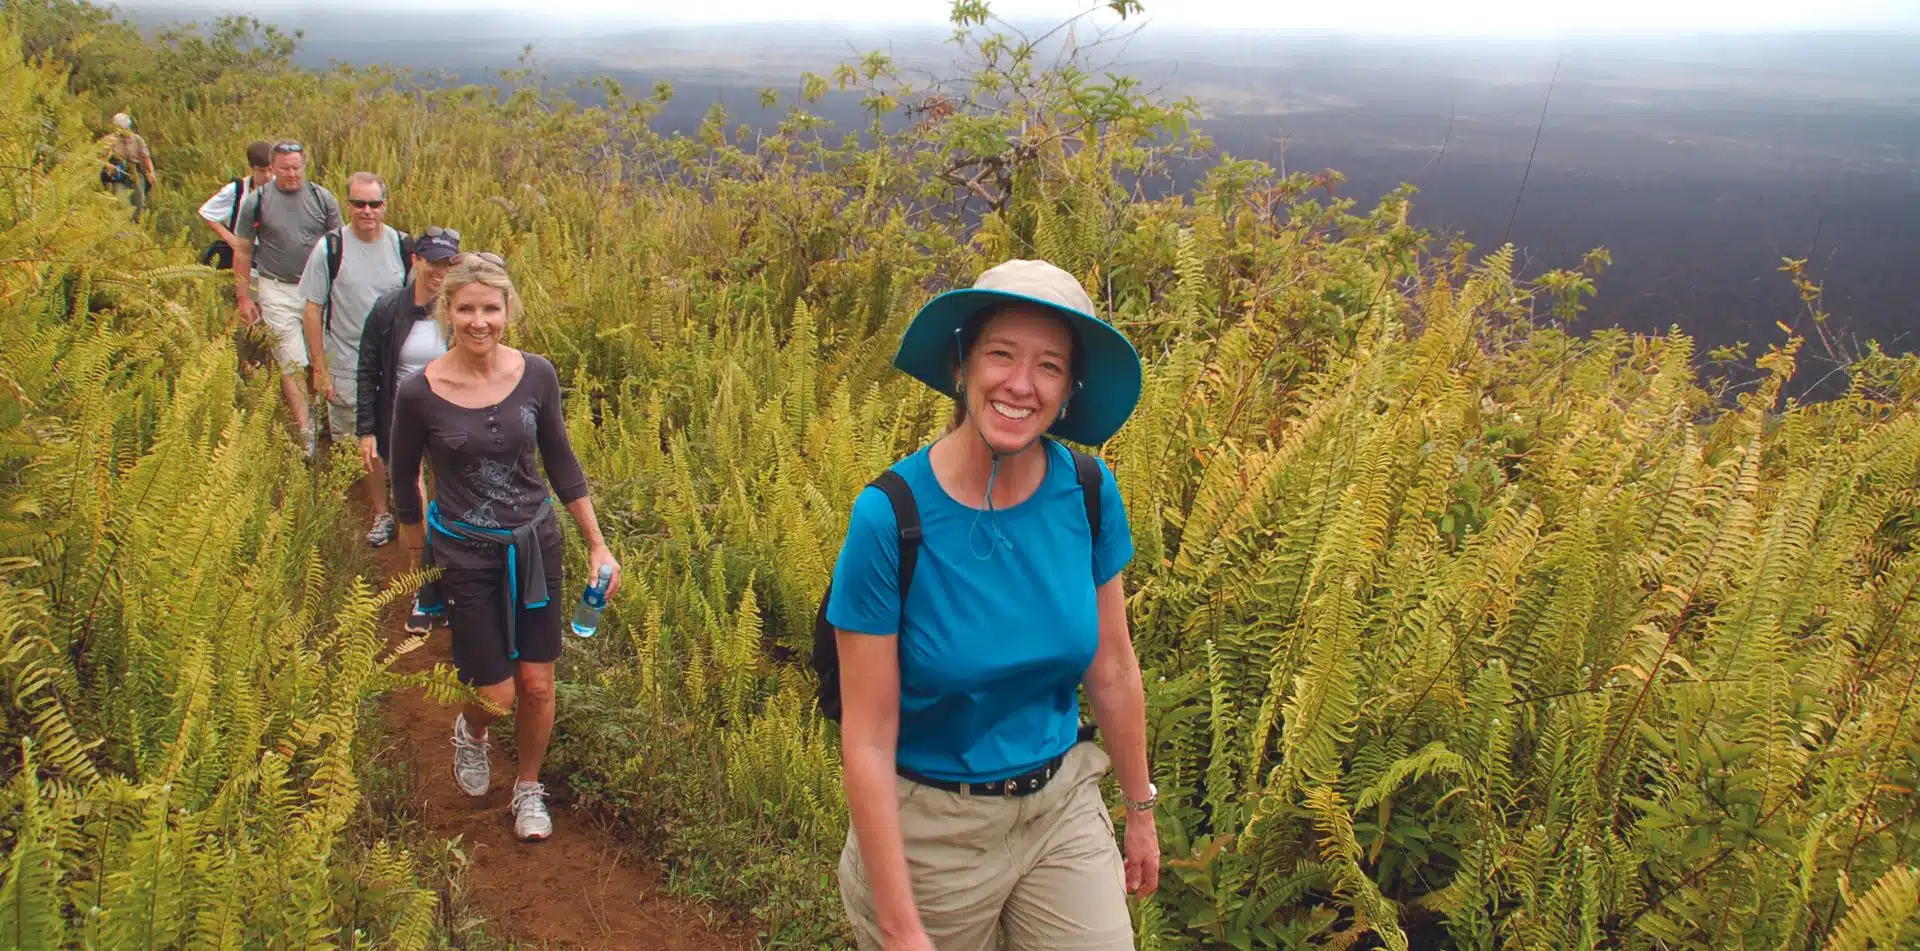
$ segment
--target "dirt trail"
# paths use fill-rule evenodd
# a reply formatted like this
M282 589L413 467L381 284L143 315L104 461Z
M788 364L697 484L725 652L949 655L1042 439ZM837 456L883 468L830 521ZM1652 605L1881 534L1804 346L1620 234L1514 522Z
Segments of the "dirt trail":
M511 733L497 730L492 752L493 788L483 799L470 799L455 786L451 773L451 726L456 710L431 702L417 689L392 694L383 701L383 722L389 735L404 741L393 745L394 755L409 758L420 814L431 834L444 839L459 835L468 858L467 877L470 899L485 919L484 929L490 936L543 948L622 948L675 951L744 951L756 945L746 931L694 902L667 895L660 870L604 831L593 817L572 811L555 776L543 777L556 796L549 800L556 826L552 839L526 844L515 840L507 807L513 775ZM437 662L451 663L447 630L436 626L426 647L400 659L395 666L403 673L427 669ZM405 568L404 548L397 541L376 551L381 577L391 577ZM404 599L393 604L385 623L391 640L401 641L408 602Z

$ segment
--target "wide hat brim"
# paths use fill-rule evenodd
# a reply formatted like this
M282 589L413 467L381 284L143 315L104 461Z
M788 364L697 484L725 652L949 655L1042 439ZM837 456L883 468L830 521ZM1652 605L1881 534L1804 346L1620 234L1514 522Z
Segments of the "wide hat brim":
M955 397L953 372L957 361L958 331L968 319L985 309L1009 303L1036 304L1064 317L1079 337L1084 365L1079 372L1080 388L1069 396L1065 416L1048 428L1050 435L1094 447L1107 441L1122 427L1137 405L1143 386L1143 369L1136 349L1117 328L1093 315L1045 299L1011 291L981 288L965 288L944 293L922 307L907 327L893 360L893 365L941 393Z

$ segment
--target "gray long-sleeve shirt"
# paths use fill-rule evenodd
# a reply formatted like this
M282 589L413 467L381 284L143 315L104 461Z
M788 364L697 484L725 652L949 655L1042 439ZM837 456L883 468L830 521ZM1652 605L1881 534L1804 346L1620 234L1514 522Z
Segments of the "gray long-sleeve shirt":
M414 524L424 519L424 507L417 481L423 457L431 459L440 517L488 528L513 528L530 521L549 491L535 463L536 449L554 493L563 505L587 496L589 486L566 432L557 372L546 358L528 352L522 379L501 402L485 408L466 408L448 401L433 391L425 371L399 382L394 412L391 479L394 515L401 523ZM497 567L501 554L499 547L438 536L433 540L438 564L447 569ZM541 532L541 545L557 553L559 542L557 523L549 521Z

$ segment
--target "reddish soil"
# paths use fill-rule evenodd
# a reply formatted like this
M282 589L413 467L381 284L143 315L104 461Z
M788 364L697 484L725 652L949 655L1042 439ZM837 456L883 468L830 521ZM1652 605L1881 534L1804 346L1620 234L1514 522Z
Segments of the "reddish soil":
M731 923L725 914L666 893L659 868L612 835L593 817L570 809L559 777L542 777L555 796L550 799L555 835L543 842L521 843L514 837L507 807L513 775L511 734L496 725L493 750L493 789L483 799L470 799L456 787L452 775L451 725L457 710L431 702L417 689L392 694L383 703L383 720L395 755L410 759L419 815L434 837L460 837L468 860L466 879L469 900L485 920L483 928L489 936L543 948L623 948L674 951L743 951L756 945L745 929ZM424 671L439 661L451 665L447 629L436 626L425 647L396 661L400 672ZM397 541L376 552L381 575L390 577L405 568L404 548ZM386 622L395 643L405 639L403 626L409 603L404 599L393 604Z

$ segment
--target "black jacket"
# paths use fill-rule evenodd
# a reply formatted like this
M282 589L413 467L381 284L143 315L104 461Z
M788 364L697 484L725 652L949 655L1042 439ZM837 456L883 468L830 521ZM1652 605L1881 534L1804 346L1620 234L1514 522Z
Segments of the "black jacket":
M378 454L384 459L389 455L400 352L415 323L422 319L433 319L430 308L416 306L413 301L414 285L410 283L380 296L370 310L360 343L357 385L356 436L375 436Z

